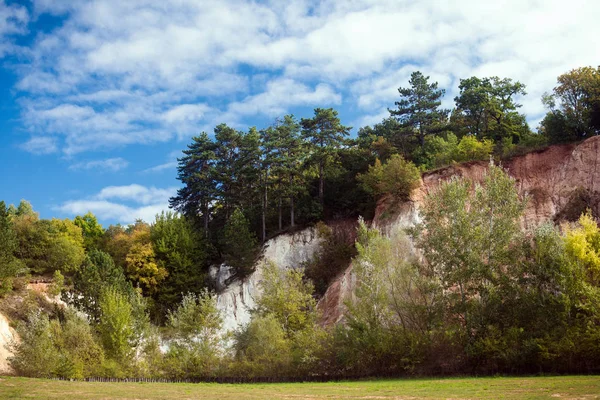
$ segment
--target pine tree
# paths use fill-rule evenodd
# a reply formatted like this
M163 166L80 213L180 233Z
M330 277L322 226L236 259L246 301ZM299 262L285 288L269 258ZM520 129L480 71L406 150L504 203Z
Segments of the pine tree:
M343 126L340 121L337 111L331 108L327 109L316 108L314 111L314 117L309 119L302 119L301 121L303 138L307 140L310 146L311 154L314 164L318 167L319 185L318 197L322 208L324 207L324 188L325 168L336 155L337 151L341 146L345 137L349 134L350 127Z
M236 271L236 276L240 277L244 277L250 274L253 270L253 266L258 253L258 242L255 236L250 230L248 221L240 209L236 208L228 220L223 232L223 238L222 242L224 251L224 259L225 263Z
M445 89L438 89L438 82L428 84L429 76L424 76L421 72L417 71L412 73L409 82L411 88L398 88L401 100L394 103L398 107L396 110L388 109L391 115L396 117L400 123L401 127L404 131L403 134L411 135L417 138L421 148L425 148L425 136L441 132L445 127L447 118L449 111L444 109L440 109L441 99L445 93Z

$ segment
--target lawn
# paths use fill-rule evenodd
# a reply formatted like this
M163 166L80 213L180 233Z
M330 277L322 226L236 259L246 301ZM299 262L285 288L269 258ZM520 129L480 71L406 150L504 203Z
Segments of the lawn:
M386 380L320 383L258 384L216 384L112 383L71 382L9 377L0 378L0 399L212 399L557 399L600 399L600 376L562 376L560 377L517 377L425 379Z

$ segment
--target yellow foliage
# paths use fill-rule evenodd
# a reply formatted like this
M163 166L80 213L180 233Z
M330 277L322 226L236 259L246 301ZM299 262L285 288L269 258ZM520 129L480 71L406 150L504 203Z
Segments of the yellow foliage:
M591 214L589 210L584 214L582 214L575 226L565 226L565 248L569 256L582 263L586 270L589 283L596 286L600 285L600 229Z

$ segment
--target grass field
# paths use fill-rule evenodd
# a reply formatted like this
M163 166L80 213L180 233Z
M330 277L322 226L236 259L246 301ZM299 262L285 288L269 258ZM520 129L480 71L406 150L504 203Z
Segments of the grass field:
M212 399L558 399L600 399L600 376L564 376L563 377L473 378L384 380L322 383L258 384L180 384L146 383L100 383L56 381L8 377L0 378L0 399Z

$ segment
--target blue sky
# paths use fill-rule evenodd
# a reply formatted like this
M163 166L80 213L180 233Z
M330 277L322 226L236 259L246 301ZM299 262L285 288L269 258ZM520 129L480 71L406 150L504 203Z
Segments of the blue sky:
M540 99L543 92L552 90L558 75L576 67L600 64L598 49L600 4L596 1L513 0L489 2L469 0L455 2L383 0L322 1L166 0L159 2L148 0L0 0L0 161L0 198L12 204L27 198L42 217L70 218L90 210L104 223L129 223L139 217L149 220L163 208L180 183L176 179L176 157L194 135L224 122L241 129L268 126L277 117L291 112L300 117L310 116L313 106L338 108L343 123L357 128L380 121L397 98L397 87L406 86L410 73L418 68L447 90L445 105L451 108L460 78L495 75L519 80L527 86L528 95L519 100L534 129L544 112Z

